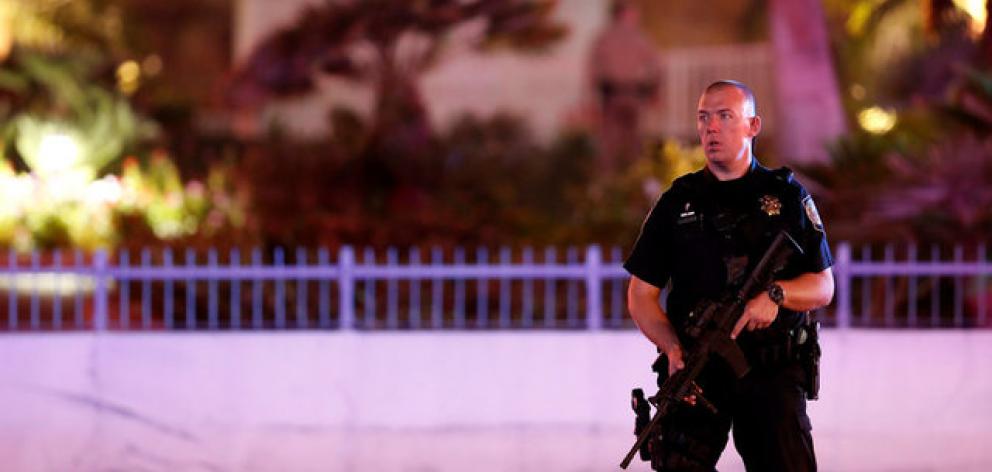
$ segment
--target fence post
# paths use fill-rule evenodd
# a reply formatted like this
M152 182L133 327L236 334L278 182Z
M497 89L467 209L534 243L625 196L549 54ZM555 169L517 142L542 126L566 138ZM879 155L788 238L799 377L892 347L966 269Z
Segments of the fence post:
M93 264L93 273L95 285L93 305L94 309L94 330L99 331L103 331L107 329L108 309L108 293L107 289L108 269L108 259L106 250L98 250L94 253Z
M602 253L601 248L597 245L591 245L587 247L586 256L586 275L585 279L587 298L587 329L594 331L602 330L602 281L601 277L602 259Z
M339 251L338 261L339 273L339 329L344 330L351 330L355 328L354 317L354 281L353 270L355 263L355 255L352 246L342 246Z
M837 303L836 318L837 328L842 329L850 328L851 324L851 250L849 242L844 241L839 243L838 248L838 256L836 262L834 273L837 281Z

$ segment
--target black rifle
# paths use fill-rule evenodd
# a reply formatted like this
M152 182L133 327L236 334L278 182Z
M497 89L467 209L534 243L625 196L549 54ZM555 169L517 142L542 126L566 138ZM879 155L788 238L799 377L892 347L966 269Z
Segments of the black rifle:
M746 303L772 283L777 272L783 269L788 259L794 254L802 254L802 250L786 231L780 231L742 286L715 301L703 301L689 314L685 331L688 348L684 357L684 368L677 371L665 380L656 395L647 400L656 407L656 412L649 423L640 430L636 441L619 466L624 470L664 418L691 396L695 396L697 403L716 413L716 407L702 396L702 391L695 382L712 354L722 357L739 379L747 374L750 368L744 354L730 335L743 313Z

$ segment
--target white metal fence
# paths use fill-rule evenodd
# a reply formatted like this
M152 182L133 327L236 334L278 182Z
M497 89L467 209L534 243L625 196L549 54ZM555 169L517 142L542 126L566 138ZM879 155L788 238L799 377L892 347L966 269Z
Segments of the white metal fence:
M348 245L336 251L299 249L291 253L281 250L182 251L182 258L169 249L123 252L7 254L6 264L0 265L0 329L8 331L131 330L352 329L360 330L475 329L622 329L634 327L625 309L626 272L621 268L621 248L604 249L597 245L570 248L475 250L432 248L423 255L421 249L356 250ZM818 314L826 325L841 327L988 327L988 277L992 272L984 246L942 249L932 246L924 259L914 246L861 247L856 260L850 244L842 243L836 247L836 302Z
M180 262L172 250L142 250L135 261L129 252L84 254L78 251L67 257L58 252L19 257L11 252L0 274L0 289L6 289L5 320L7 330L112 329L458 329L595 329L627 326L623 305L624 273L620 266L620 248L610 250L606 261L601 247L546 249L537 256L531 247L516 251L504 247L494 254L484 247L469 253L462 248L445 251L435 247L423 258L419 248L356 251L348 246L338 249L332 262L331 251L298 249L290 255L278 248L268 253L255 249L244 255L237 249L222 253L213 249L199 253L187 249Z
M915 244L898 245L888 244L881 247L862 246L856 253L849 244L842 243L837 246L835 272L837 287L835 301L835 321L838 326L929 327L991 327L988 312L990 301L989 277L992 273L992 265L989 261L985 244L967 246L959 244L952 247L928 246L924 252Z

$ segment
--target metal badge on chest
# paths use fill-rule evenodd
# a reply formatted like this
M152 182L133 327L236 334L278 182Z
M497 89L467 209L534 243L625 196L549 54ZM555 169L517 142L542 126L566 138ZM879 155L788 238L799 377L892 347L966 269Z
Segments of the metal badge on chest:
M761 206L761 210L769 216L776 216L780 215L781 209L781 204L780 200L776 197L771 195L765 195L759 199Z

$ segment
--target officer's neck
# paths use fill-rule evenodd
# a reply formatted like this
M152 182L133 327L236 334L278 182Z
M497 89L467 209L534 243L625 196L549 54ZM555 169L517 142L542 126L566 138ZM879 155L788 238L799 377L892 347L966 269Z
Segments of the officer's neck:
M741 153L742 155L732 161L724 163L719 163L711 161L706 162L709 170L717 180L722 181L736 180L746 175L750 169L753 157L749 149L744 148Z

